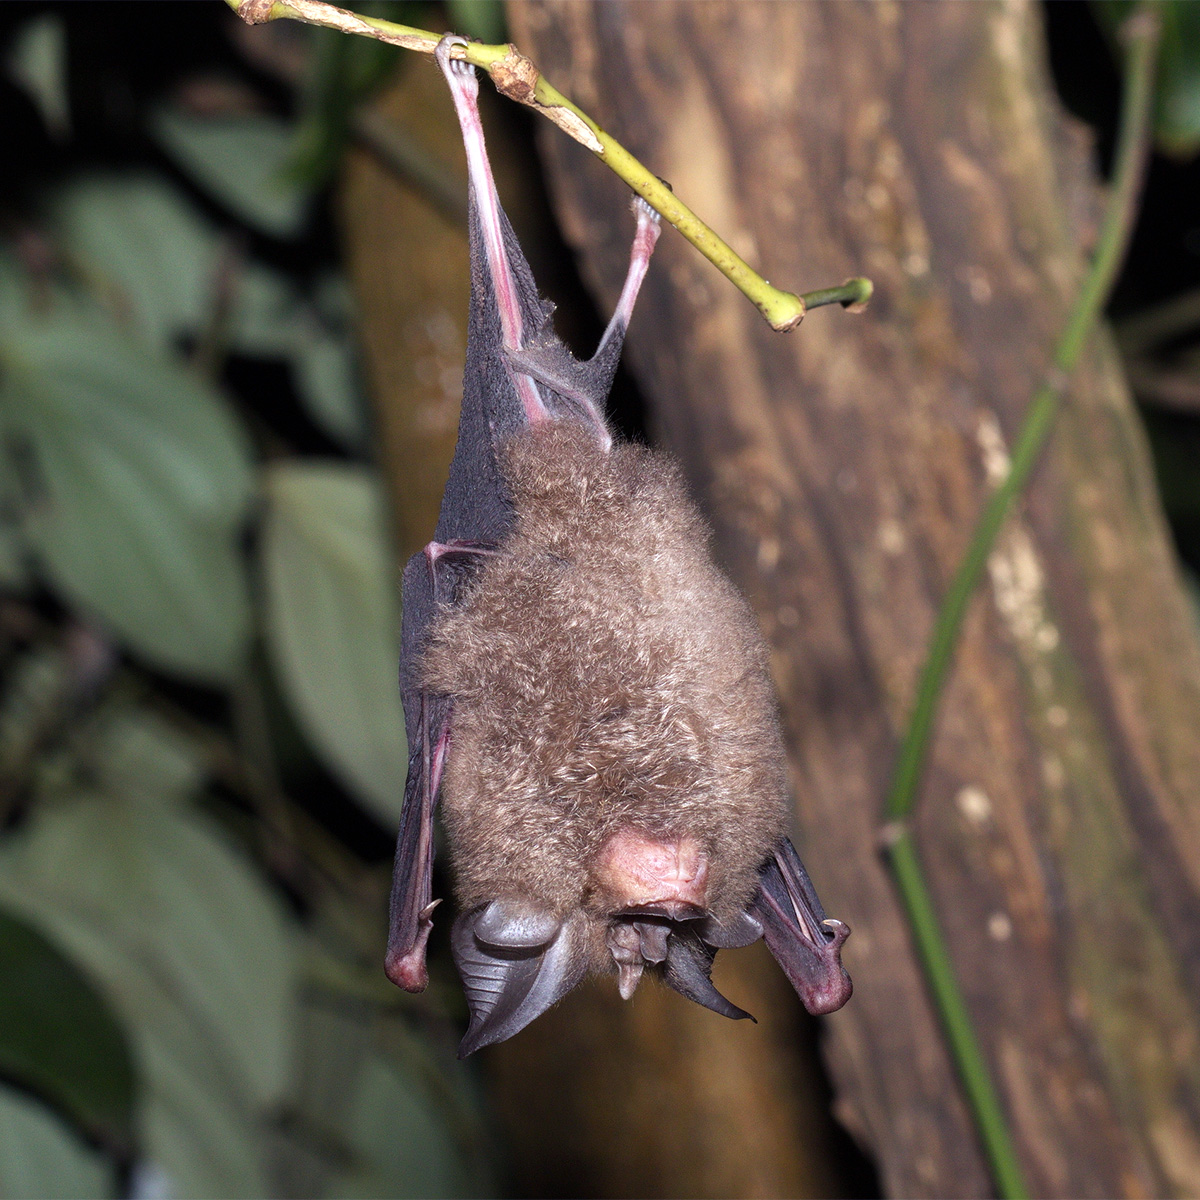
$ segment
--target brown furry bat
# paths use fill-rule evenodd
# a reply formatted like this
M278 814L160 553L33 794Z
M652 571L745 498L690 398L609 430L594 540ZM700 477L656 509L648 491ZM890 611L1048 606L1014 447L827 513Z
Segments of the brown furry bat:
M825 915L789 840L785 763L762 637L746 604L708 557L707 534L670 459L636 445L614 444L602 414L626 326L658 233L657 217L641 205L629 276L613 320L593 360L577 363L558 339L495 194L478 118L473 70L449 56L456 39L446 38L437 51L463 125L471 179L472 304L461 430L434 541L405 570L402 679L411 758L396 864L387 973L403 988L425 987L424 951L431 921L432 816L442 798L460 908L451 939L472 1014L463 1054L516 1033L591 972L613 971L627 999L648 967L682 994L729 1017L748 1016L718 993L709 979L715 951L764 937L811 1012L829 1012L848 1000L851 987L838 956L849 929Z

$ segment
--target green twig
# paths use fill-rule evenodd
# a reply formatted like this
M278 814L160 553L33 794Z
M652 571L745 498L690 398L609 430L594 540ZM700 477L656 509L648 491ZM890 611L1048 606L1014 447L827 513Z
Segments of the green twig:
M488 72L501 94L537 110L594 153L671 224L753 302L774 330L787 331L800 323L809 307L838 302L857 312L865 305L873 287L867 279L801 296L776 288L755 272L737 253L698 217L664 183L543 77L535 65L512 45L485 45L471 42L452 53ZM224 0L250 25L280 19L292 19L375 39L418 52L432 54L440 37L428 31L359 15L320 0Z
M886 850L918 949L930 990L934 994L946 1037L952 1049L969 1106L986 1152L999 1197L1023 1198L1029 1195L1002 1109L972 1027L970 1015L958 984L910 832L895 826L896 831Z
M1150 142L1154 68L1159 37L1159 20L1149 0L1144 0L1125 27L1127 62L1111 195L1093 261L1054 355L1052 373L1033 398L1014 446L1009 473L985 505L938 617L886 805L886 851L909 919L929 986L1001 1197L1028 1196L1006 1122L954 973L906 821L913 809L938 705L966 609L1013 499L1022 492L1054 421L1065 387L1109 294L1129 240L1139 187Z

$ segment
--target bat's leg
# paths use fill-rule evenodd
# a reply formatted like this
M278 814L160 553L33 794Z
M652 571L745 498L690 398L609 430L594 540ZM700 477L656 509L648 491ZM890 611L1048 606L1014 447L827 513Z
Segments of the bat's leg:
M632 206L637 222L627 274L617 306L595 353L586 363L578 363L556 347L545 348L535 346L508 353L508 359L515 367L562 396L572 399L585 410L599 417L608 396L634 306L660 232L660 220L657 212L639 197L634 197Z
M456 45L467 46L466 39L449 34L440 41L434 55L447 80L460 124L468 163L469 184L482 235L499 316L504 348L511 351L519 350L525 344L526 334L516 285L509 262L503 231L502 212L487 154L478 107L478 82L473 65L450 57L450 51ZM530 423L546 420L550 416L533 379L509 366L510 376Z
M448 746L452 703L448 697L435 696L414 686L405 689L405 706L419 706L415 724L414 745L410 745L410 761L395 858L385 970L390 979L405 990L419 992L427 986L426 947L432 924L432 912L440 901L432 899L433 823ZM497 553L494 546L456 541L444 543L431 542L424 550L425 569L421 571L419 558L414 558L417 576L412 562L405 572L405 606L429 608L450 598L454 587L450 572L438 565L445 559L476 558Z
M592 361L603 359L611 346L615 343L614 359L619 355L638 295L661 230L659 214L641 197L634 197L632 206L637 222L635 234L631 248L630 261L620 298Z
M763 938L810 1013L817 1015L834 1011L846 1003L852 993L852 984L840 961L840 949L851 931L843 922L827 918L801 861L790 840L785 838L760 872L760 887L749 912L763 926Z

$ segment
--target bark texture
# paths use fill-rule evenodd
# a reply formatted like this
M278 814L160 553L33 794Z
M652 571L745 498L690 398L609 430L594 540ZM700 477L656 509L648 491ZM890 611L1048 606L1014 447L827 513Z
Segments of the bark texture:
M377 450L393 503L400 564L427 543L434 527L456 436L466 338L466 314L469 291L469 258L465 233L410 184L400 179L369 152L358 148L348 154L338 199L348 271L358 307L368 382L377 428ZM375 102L376 113L390 121L435 161L448 160L466 187L465 157L443 79L433 62L414 55L401 63L394 81Z
M801 849L828 909L855 929L845 955L857 989L849 1007L824 1021L839 1113L877 1157L890 1195L988 1195L990 1187L876 840L883 797L935 613L1065 319L1093 229L1097 198L1084 144L1063 119L1049 90L1038 11L1025 5L535 2L511 7L513 38L552 80L662 177L769 279L800 291L868 273L877 295L863 317L821 309L790 335L772 334L751 306L679 238L664 234L629 336L630 356L664 442L677 453L710 516L724 563L751 599L771 641L794 775ZM970 614L922 790L916 830L939 911L1035 1195L1200 1195L1200 656L1159 513L1143 439L1106 336L1096 335L1029 496L1002 536ZM628 1081L681 1040L708 1072L718 1069L695 1014L651 995L611 1021L598 1001L564 1006L492 1060L510 1087L554 1078L542 1038L558 1035L574 1084L561 1109L584 1103L612 1157L656 1165L597 1181L596 1194L780 1194L788 1188L762 1174L771 1146L736 1143L746 1111L767 1128L776 1103L796 1104L778 1056L731 1097L726 1137L698 1135L680 1154L691 1175L662 1176L664 1128L649 1130ZM556 130L543 140L563 225L606 306L616 296L631 231L623 185ZM735 1031L752 1055L790 1002L762 972L762 1027ZM713 1074L695 1086L712 1098Z

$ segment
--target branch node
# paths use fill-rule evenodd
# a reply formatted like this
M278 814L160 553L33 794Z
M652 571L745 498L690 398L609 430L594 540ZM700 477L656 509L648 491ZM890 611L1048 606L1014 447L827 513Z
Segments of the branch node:
M508 98L528 106L537 106L535 93L540 73L533 62L509 43L506 55L491 66L490 74L497 91Z
M271 18L271 11L275 0L241 0L237 8L237 15L248 24L252 25L269 22Z

